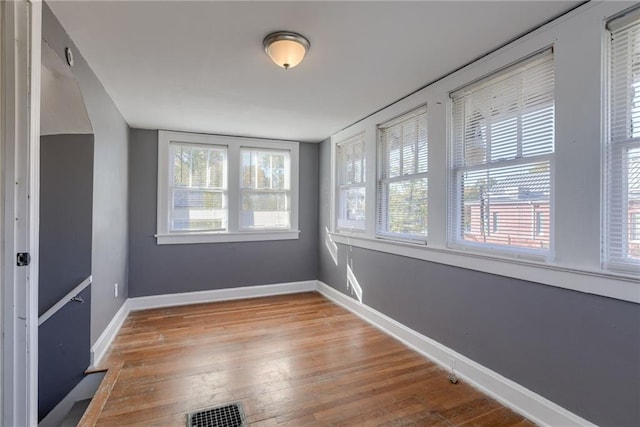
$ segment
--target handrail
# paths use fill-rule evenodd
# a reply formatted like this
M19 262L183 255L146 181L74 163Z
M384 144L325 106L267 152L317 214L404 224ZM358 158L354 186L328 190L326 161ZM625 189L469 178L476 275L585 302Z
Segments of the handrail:
M85 279L71 291L68 293L49 309L39 317L38 322L38 326L42 325L46 321L51 317L58 311L67 303L73 299L81 292L90 284L92 283L92 276L90 275Z

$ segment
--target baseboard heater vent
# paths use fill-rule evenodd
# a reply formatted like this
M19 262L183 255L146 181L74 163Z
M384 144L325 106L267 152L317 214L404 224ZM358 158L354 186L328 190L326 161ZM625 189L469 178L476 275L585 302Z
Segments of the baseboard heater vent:
M188 418L187 427L248 427L240 402L237 403L229 404L199 411L188 414Z

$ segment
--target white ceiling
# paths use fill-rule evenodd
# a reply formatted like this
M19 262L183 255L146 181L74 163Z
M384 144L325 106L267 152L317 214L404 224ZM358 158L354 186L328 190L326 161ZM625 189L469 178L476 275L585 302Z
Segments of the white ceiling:
M527 1L357 2L175 1L54 1L49 4L117 105L131 127L178 130L306 141L319 141L567 10L577 5L575 1ZM276 30L296 31L310 39L311 49L303 63L295 69L284 70L271 63L261 47L264 36Z

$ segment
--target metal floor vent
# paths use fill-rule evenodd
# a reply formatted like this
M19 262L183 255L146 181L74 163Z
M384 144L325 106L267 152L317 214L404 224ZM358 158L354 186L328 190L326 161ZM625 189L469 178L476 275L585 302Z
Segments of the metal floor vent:
M240 402L203 410L189 414L187 426L190 427L247 427L248 425L245 420L245 417Z

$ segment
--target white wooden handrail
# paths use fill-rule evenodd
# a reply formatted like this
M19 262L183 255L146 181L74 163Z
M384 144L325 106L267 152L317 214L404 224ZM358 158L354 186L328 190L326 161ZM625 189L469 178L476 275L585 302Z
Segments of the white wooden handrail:
M49 309L39 317L38 322L38 326L42 325L43 323L51 317L58 311L67 303L77 296L81 292L90 284L92 283L92 276L90 275L72 290L68 293Z

